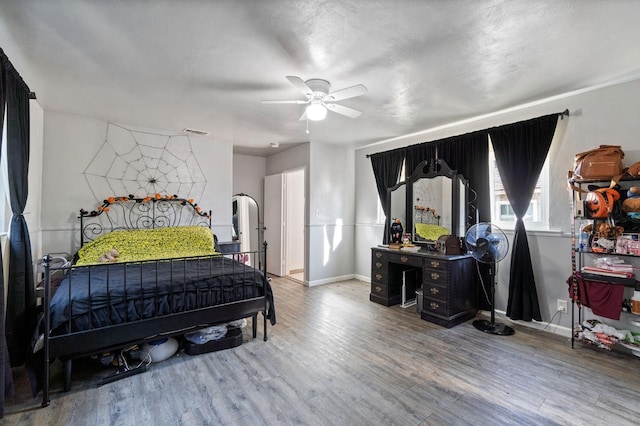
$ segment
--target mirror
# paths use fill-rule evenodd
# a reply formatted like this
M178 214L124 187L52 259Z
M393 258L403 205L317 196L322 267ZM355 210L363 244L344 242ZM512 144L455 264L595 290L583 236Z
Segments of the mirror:
M405 232L407 232L407 191L406 182L401 182L393 187L388 189L389 194L390 212L390 220L392 224L394 219L399 219Z
M449 234L460 237L464 236L466 228L467 206L467 182L462 175L451 169L444 160L435 159L420 163L408 181L408 203L407 207L411 212L408 216L411 222L406 232L411 232L413 242L420 244L434 244L440 235Z
M233 205L232 209L233 217L232 222L233 226L232 233L232 240L240 243L240 251L258 251L261 249L262 237L259 222L259 208L257 203L254 198L246 194L241 194L233 195L232 200Z

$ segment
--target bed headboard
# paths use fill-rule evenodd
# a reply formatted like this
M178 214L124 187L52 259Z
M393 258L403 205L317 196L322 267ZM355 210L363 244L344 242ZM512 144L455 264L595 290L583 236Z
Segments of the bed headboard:
M414 223L419 223L434 224L439 225L440 219L440 215L438 215L434 209L428 207L422 206L414 206Z
M95 210L89 211L80 208L80 242L81 246L103 234L122 229L151 229L178 226L206 226L211 228L211 211L205 212L191 199L180 198L176 195L166 195L157 194L142 198L132 195L117 197L110 197L104 200Z

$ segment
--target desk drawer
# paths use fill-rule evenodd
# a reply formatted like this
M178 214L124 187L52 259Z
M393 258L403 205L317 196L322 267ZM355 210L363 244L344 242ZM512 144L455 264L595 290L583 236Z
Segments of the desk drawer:
M447 270L441 269L432 269L424 268L423 277L423 282L424 286L433 284L440 286L446 286L448 282L448 274Z
M398 253L389 253L388 258L389 262L400 264L404 264L412 266L422 267L422 257L418 256L413 256L408 254Z
M373 260L372 258L372 272L376 271L385 272L388 268L387 262L384 260L382 260L374 258Z
M382 271L372 270L371 279L371 283L377 283L386 285L388 284L387 273L386 271Z
M431 258L426 258L425 261L425 268L428 268L438 270L446 270L448 267L448 263L446 260Z
M423 311L444 316L448 316L448 307L447 303L441 300L432 298L425 295L423 298Z
M388 287L389 286L378 283L372 282L371 285L371 293L379 297L385 298L389 297L388 288Z
M447 301L447 287L441 286L436 285L432 283L423 283L423 294L431 298L436 299L440 301Z

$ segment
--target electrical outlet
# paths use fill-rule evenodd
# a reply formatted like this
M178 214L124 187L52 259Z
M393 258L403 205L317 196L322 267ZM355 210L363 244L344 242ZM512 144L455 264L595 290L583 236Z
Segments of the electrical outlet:
M557 299L557 311L565 313L568 311L568 302L565 300L561 299Z

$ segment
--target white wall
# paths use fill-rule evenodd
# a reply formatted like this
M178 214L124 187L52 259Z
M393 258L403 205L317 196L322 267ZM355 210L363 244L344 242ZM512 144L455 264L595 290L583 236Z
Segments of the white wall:
M307 253L308 263L308 278L310 286L351 278L354 276L354 238L355 234L354 219L354 149L337 146L312 143L310 156L311 162L309 173L309 187L310 187L308 236L310 243Z
M479 118L473 121L440 128L377 145L356 150L355 157L356 186L355 197L356 231L356 247L355 272L358 277L369 278L371 265L370 248L381 242L383 229L381 224L376 223L376 216L378 197L370 161L366 155L416 143L429 141L514 122L569 109L572 115L560 121L550 153L551 194L550 225L555 231L547 233L539 232L529 232L529 241L537 288L543 320L548 322L556 311L556 299L568 299L566 280L571 273L570 256L570 195L566 183L567 171L572 167L575 154L602 144L622 145L626 155L625 159L627 164L640 160L640 146L638 139L640 123L636 116L640 110L640 80L580 93L563 98L557 98L519 109ZM499 266L496 295L496 308L501 311L507 308L509 263L506 259ZM565 315L553 321L570 328L570 315Z
M249 195L255 199L260 208L260 220L262 223L262 211L264 204L264 176L266 176L266 170L267 158L241 154L233 154L233 194L243 193Z
M100 119L49 111L45 111L42 205L43 252L64 252L73 253L79 246L77 217L80 207L90 211L97 206L97 201L93 195L83 173L105 141L108 123ZM230 240L231 236L232 202L232 143L195 136L190 136L192 148L207 181L202 200L195 200L204 210L212 210L212 224L214 232L223 240ZM170 134L159 130L144 129L126 125L126 127L157 134ZM106 197L119 194L95 194L99 197Z

